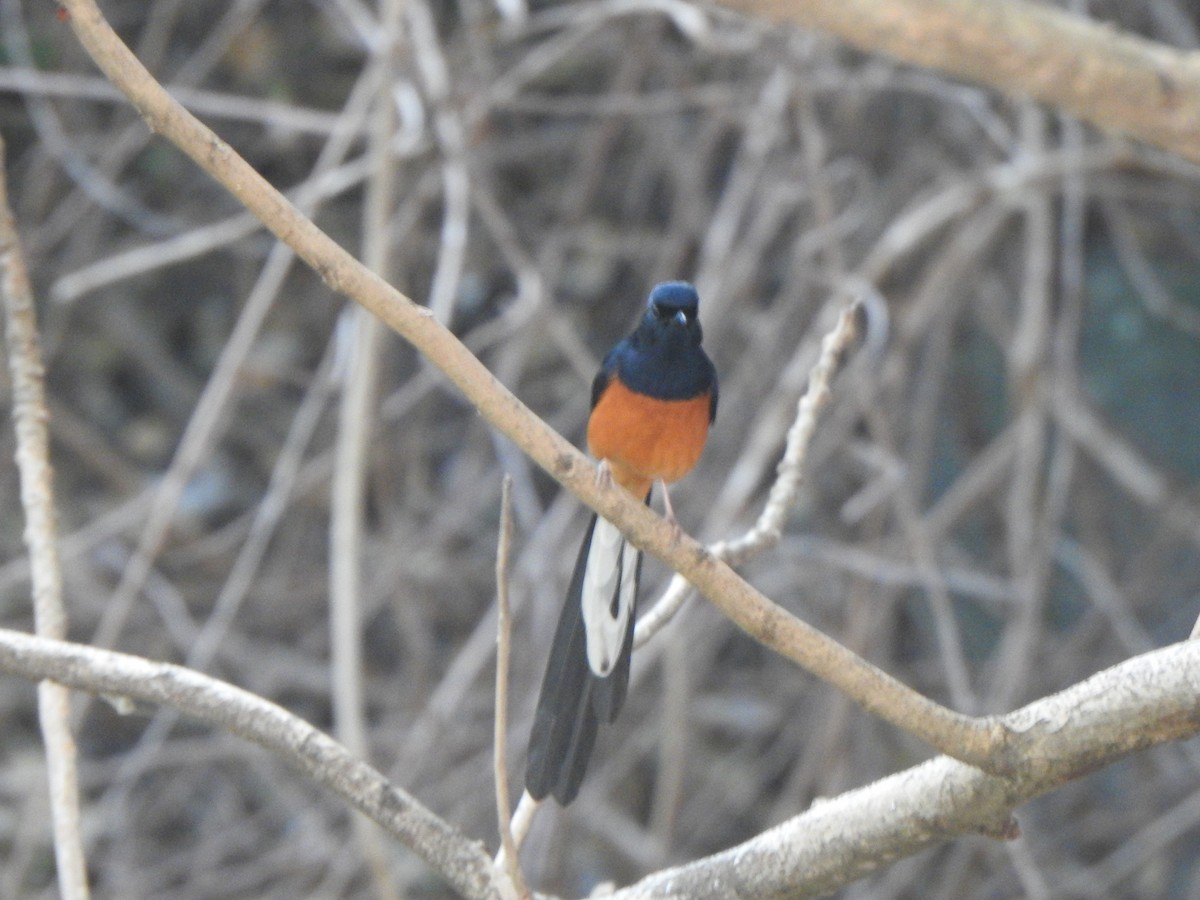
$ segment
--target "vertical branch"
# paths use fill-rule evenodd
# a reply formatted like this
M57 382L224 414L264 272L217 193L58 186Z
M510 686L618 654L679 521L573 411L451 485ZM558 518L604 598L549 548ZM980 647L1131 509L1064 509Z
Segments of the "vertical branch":
M330 608L332 689L336 736L360 759L368 756L367 728L363 717L361 579L363 505L381 332L379 320L359 306L343 312L345 387L340 405L331 500ZM377 93L371 124L371 171L364 214L363 263L386 280L394 172L390 149L395 120L391 95L401 4L398 0L380 0L381 37L375 61ZM355 817L355 829L379 897L399 897L377 834L365 818Z
M497 867L502 868L518 897L528 898L530 893L521 873L517 852L517 845L509 819L511 801L506 753L508 681L511 637L511 621L508 589L509 583L509 564L513 527L512 502L512 477L506 474L502 483L501 512L496 561L497 606L498 610L494 740L494 772L498 825L502 848L497 861ZM497 883L502 884L503 880L498 878Z
M38 635L64 641L68 622L62 600L62 576L57 544L52 473L49 456L43 365L39 347L32 293L8 203L3 141L0 137L0 294L3 300L8 361L13 387L13 414L16 436L16 461L19 472L22 505L26 519L24 538L30 557L35 626ZM60 894L69 900L85 900L90 894L81 838L75 745L69 727L69 692L62 686L43 680L38 688L39 716L46 754Z
M464 264L468 235L470 200L470 176L466 160L467 129L451 103L450 69L443 53L431 10L424 0L411 0L406 9L412 50L417 69L433 110L433 130L443 157L442 166L443 197L442 224L437 265L429 293L429 306L438 322L450 324Z
M1008 387L1016 444L1009 492L1003 503L1008 562L1015 598L1014 609L996 653L996 677L990 689L989 708L1006 709L1025 693L1041 639L1053 547L1057 516L1048 509L1049 472L1063 465L1048 433L1044 387L1052 319L1054 267L1053 201L1042 193L1032 193L1022 199L1024 263L1019 302L1007 355ZM1046 152L1048 130L1044 112L1028 104L1021 111L1022 156L1033 159Z

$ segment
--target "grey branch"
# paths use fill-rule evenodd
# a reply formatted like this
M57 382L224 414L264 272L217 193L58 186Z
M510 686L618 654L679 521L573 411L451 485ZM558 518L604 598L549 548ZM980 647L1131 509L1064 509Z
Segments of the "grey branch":
M481 844L471 841L365 763L352 757L347 750L327 735L277 705L234 686L183 667L124 654L0 629L0 671L35 679L49 679L77 690L122 696L167 706L257 743L352 804L419 855L463 895L471 898L492 896L491 863Z
M1052 696L1040 699L1002 718L1006 726L1031 738L1030 749L1011 778L995 777L944 755L822 803L742 844L712 856L654 874L614 895L615 899L718 896L800 898L827 894L890 862L949 839L974 833L1005 839L1019 834L1012 812L1016 806L1141 749L1200 733L1200 642L1187 641L1132 658Z

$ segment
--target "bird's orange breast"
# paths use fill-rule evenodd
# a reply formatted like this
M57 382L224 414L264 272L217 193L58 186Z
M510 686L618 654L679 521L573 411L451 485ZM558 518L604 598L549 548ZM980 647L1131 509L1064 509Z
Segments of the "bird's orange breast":
M710 421L710 398L708 394L685 400L661 400L632 391L614 376L592 410L587 432L589 450L596 458L608 461L616 481L640 499L645 496L654 481L660 479L668 483L678 480L695 466L705 445Z

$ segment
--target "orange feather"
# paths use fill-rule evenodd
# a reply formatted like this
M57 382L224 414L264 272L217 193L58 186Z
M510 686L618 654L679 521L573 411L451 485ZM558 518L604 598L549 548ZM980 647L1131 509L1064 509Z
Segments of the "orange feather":
M596 458L608 461L615 481L639 499L644 498L655 480L671 483L679 479L695 466L705 445L710 421L710 397L706 394L684 400L662 400L633 392L614 376L601 395L590 416L587 433L589 450Z

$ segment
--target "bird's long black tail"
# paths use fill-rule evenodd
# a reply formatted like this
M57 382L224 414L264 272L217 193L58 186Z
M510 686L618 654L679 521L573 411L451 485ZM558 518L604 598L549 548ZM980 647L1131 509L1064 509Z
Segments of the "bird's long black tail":
M583 582L597 517L593 515L584 538L554 637L531 732L526 773L526 790L538 801L550 793L565 807L578 793L594 744L598 722L612 722L623 704L628 683L635 617L630 616L620 655L606 677L597 676L589 666L582 603ZM626 544L621 553L638 553L635 570L635 591L641 563L640 552Z

